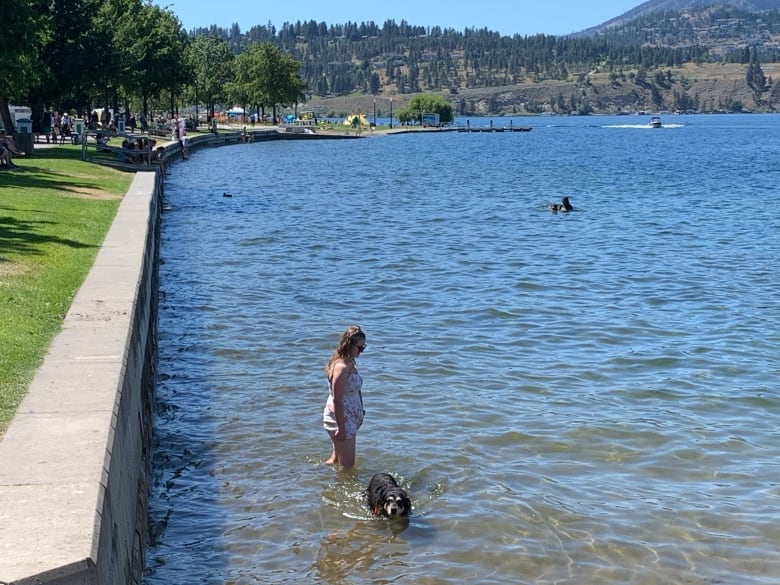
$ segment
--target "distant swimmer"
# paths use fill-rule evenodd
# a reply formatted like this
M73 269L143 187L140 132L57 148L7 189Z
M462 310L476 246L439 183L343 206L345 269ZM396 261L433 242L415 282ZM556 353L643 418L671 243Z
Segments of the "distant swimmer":
M561 211L566 212L572 211L574 209L570 202L569 197L566 196L561 199L561 204L553 203L548 206L548 209L553 212Z

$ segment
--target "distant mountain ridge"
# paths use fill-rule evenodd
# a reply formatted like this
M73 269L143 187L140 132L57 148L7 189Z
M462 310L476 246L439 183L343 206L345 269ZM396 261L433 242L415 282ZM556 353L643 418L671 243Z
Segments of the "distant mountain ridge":
M649 0L630 10L599 25L584 30L573 35L577 37L586 36L592 36L613 27L619 26L638 18L649 16L659 12L670 11L678 12L695 8L702 8L710 6L730 6L747 12L758 13L763 11L780 9L780 0Z
M371 22L330 25L313 21L288 23L278 30L271 26L258 25L243 33L236 27L221 31L234 53L254 42L272 42L300 63L300 77L308 87L307 107L323 115L365 112L390 105L400 112L414 95L424 92L441 94L450 101L458 115L480 115L630 113L653 111L715 112L780 111L780 39L780 0L651 0L596 27L588 34L555 36L543 35L507 37L486 29L458 31L436 27L427 28L390 20L381 25ZM212 34L217 31L202 30L198 34Z

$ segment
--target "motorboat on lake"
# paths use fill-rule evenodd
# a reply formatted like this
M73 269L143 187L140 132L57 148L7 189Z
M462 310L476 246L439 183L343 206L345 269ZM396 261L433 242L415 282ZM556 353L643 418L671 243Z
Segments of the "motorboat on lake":
M650 120L648 125L652 128L661 128L662 126L661 118L658 116L652 116Z

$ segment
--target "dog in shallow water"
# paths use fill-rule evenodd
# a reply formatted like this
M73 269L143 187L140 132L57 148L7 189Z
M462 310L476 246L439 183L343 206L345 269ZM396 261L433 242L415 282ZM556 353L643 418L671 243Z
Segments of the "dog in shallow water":
M392 518L409 516L411 509L411 502L406 492L400 487L395 479L390 474L384 473L379 473L372 476L366 491L367 504L373 515Z

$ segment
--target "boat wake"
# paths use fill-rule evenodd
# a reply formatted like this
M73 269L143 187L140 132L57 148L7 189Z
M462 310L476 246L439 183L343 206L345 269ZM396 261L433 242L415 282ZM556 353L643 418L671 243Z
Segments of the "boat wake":
M606 125L602 127L606 128L633 129L659 129L659 128L653 128L647 124L615 124L613 125ZM664 123L660 128L661 129L668 129L679 128L684 127L684 124L674 124Z

